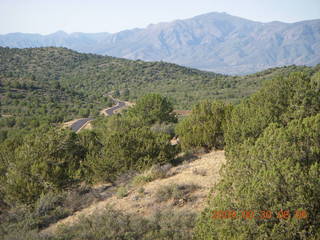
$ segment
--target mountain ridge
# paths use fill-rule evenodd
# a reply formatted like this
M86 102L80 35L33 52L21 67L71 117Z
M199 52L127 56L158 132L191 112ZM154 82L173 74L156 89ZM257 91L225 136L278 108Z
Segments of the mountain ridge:
M139 59L147 61L164 61L208 71L229 74L245 74L260 71L268 68L294 64L314 66L320 62L320 20L308 20L292 23L275 21L264 23L230 15L226 13L213 12L196 16L188 19L150 24L145 28L137 28L121 31L117 33L67 33L60 31L48 35L15 33L11 34L0 35L0 46L23 48L53 46L66 47L80 52L107 55L135 60Z

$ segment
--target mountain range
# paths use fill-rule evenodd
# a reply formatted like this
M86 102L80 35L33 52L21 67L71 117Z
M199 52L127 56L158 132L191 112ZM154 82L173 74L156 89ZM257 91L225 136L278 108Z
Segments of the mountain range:
M320 63L320 20L311 20L292 23L286 23L277 21L266 23L253 21L223 13L214 12L187 19L164 23L152 24L143 29L139 28L113 33L74 33L68 34L62 31L47 35L15 33L0 35L0 47L22 48L56 46L69 48L81 52L98 54L131 59L139 59L147 61L164 61L204 70L227 74L243 74L255 72L272 67L288 65L315 65Z

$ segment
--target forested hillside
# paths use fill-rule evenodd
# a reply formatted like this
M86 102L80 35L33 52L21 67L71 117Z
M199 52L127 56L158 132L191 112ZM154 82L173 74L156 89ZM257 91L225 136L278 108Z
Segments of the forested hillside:
M63 48L48 48L18 49L0 48L0 84L1 111L2 117L0 121L1 131L0 130L1 140L7 137L9 129L29 129L45 123L58 123L80 117L96 116L101 109L112 104L106 95L109 91L114 91L114 96L135 101L137 97L149 92L156 92L168 97L173 102L175 109L190 109L193 104L202 99L217 99L237 102L242 98L248 96L257 90L265 80L277 75L285 75L292 71L302 69L313 71L312 68L292 66L288 67L271 69L252 75L237 77L205 72L162 62L150 62L134 61L88 54L82 54Z
M247 76L234 77L204 72L161 62L148 63L77 53L66 49L54 48L25 49L21 50L2 48L0 57L1 97L0 189L0 239L51 239L123 239L127 240L158 239L320 239L319 214L320 160L320 65L312 68L295 66L273 69ZM131 185L147 183L166 176L165 172L173 166L183 167L181 163L191 161L197 154L211 151L224 149L227 161L221 173L221 181L213 187L207 205L201 214L190 212L179 213L170 209L170 214L160 207L149 217L114 210L110 207L95 216L88 216L78 223L74 223L48 235L41 232L50 225L104 198L116 195L120 198L126 197ZM84 131L77 134L67 129L62 129L54 124L75 117L96 115L99 109L110 103L105 94L111 91L118 98L134 100L136 104L119 115L108 117L98 117L93 123L93 129ZM191 193L199 187L195 184L159 186L157 201L166 202L173 199L175 206L187 202L192 203ZM191 115L179 120L173 113L174 108L192 107ZM205 171L196 170L193 174L199 176L206 175ZM140 198L150 197L140 187ZM171 145L171 140L178 136L180 141ZM141 174L149 170L149 175Z
M210 115L201 109L206 109L204 105L200 105L199 111L209 119L205 124L199 119L191 123L183 133L187 141L195 130L197 146L213 145L221 148L221 144L217 145L217 139L224 139L227 163L222 172L222 181L213 188L217 195L209 196L208 207L204 211L198 221L196 229L196 239L319 239L320 235L319 213L320 155L319 129L320 125L320 70L313 74L307 71L295 72L286 77L279 77L267 82L263 88L248 99L233 107L231 111L229 107L221 104L219 109L215 104L211 108L211 112L218 113ZM199 129L204 133L202 137L198 135ZM203 136L210 136L203 141Z

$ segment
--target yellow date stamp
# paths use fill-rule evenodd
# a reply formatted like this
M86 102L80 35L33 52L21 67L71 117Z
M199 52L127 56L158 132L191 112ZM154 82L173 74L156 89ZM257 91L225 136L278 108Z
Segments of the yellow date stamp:
M260 220L266 220L274 218L287 220L288 219L292 218L301 219L307 219L308 217L308 212L305 210L297 210L293 212L291 212L288 210L282 210L282 209L278 211L262 210L244 210L240 211L232 210L213 210L212 213L211 218L214 219L236 219L253 220L251 219Z

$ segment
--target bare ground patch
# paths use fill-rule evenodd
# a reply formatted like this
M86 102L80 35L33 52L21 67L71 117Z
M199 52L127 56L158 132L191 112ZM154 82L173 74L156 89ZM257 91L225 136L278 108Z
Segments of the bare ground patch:
M141 186L134 186L130 185L122 186L121 195L117 194L116 191L104 200L94 203L90 206L77 212L70 216L50 226L41 232L46 233L53 233L60 225L70 225L76 223L82 215L87 216L103 210L108 206L111 206L115 209L130 213L137 214L143 216L150 216L158 210L164 209L169 207L181 211L193 211L200 212L205 206L208 194L212 186L220 180L219 170L225 161L224 151L214 151L207 154L202 155L192 162L187 162L172 168L168 171L167 177L155 180L151 182L147 182ZM176 191L161 200L157 200L162 187L166 191Z

